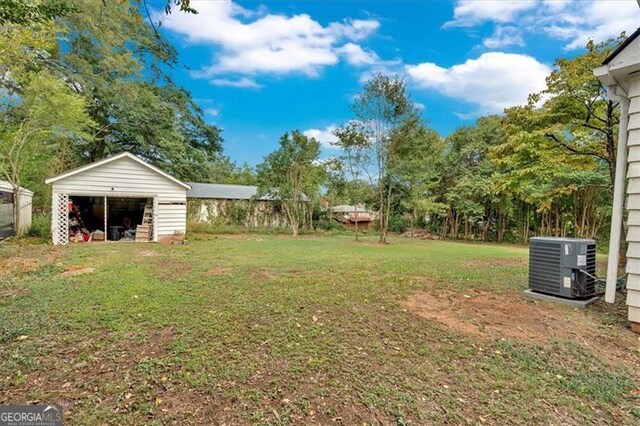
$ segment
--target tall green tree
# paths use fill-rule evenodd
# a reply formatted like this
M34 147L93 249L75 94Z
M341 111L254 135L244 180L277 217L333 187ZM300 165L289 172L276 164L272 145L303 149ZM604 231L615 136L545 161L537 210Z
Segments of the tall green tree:
M371 152L368 157L372 162L372 172L374 176L372 183L376 186L378 210L379 242L384 243L388 242L387 236L391 207L393 188L393 181L392 177L398 157L398 146L402 142L399 135L396 131L414 112L415 107L406 91L406 83L400 78L378 74L366 83L362 91L353 102L352 107L356 120L368 143L367 149Z
M267 194L278 200L287 217L294 236L298 235L301 224L306 220L306 213L309 209L304 205L309 202L307 196L317 193L320 181L319 177L321 172L318 162L320 151L320 144L314 139L306 136L297 130L290 133L285 133L280 139L278 149L267 156L262 163L257 166L257 175L260 194Z
M227 156L219 156L209 164L209 172L206 179L207 182L226 184L251 185L257 185L257 178L255 169L246 163L239 164L233 161Z
M617 45L625 39L624 33L619 39L598 43L589 40L586 46L586 52L574 58L561 58L555 61L555 68L546 80L547 89L539 94L532 96L532 101L548 98L537 112L543 116L540 124L544 126L544 135L554 144L566 151L568 154L605 163L608 169L610 185L612 188L615 174L617 126L619 122L619 110L617 102L606 98L606 89L593 74L592 70L601 64Z
M362 179L371 178L368 166L371 162L370 151L371 146L366 134L365 130L360 122L352 121L334 130L334 134L337 138L335 144L343 151L342 160L349 178L354 184L346 185L346 189L351 199L354 209L354 216L356 220L354 224L354 238L358 241L358 207L363 201L361 187L354 183L362 182Z
M323 179L323 185L326 190L325 198L327 199L328 203L327 207L329 212L331 212L337 201L344 193L346 188L345 163L339 158L331 158L320 163L324 174Z
M0 176L12 185L14 194L14 223L17 233L22 230L21 217L19 210L21 194L20 189L26 174L36 181L41 181L47 168L68 145L91 138L89 132L94 124L88 115L84 99L73 92L61 74L45 66L41 58L51 56L57 50L53 20L33 22L27 26L8 23L0 25L0 51L5 59L0 66L0 75L4 76L0 82Z
M3 0L0 4L0 25L12 24L26 26L34 24L47 22L67 14L75 10L70 2L63 0Z
M490 147L499 142L499 119L495 117L488 117L478 120L477 125L460 128L447 137L446 142L447 146L444 159L441 200L447 205L447 211L442 224L441 235L457 238L462 234L464 239L469 239L472 235L481 234L482 239L489 238L488 234L492 231L491 226L495 222L494 217L497 211L496 205L497 201L493 193L492 184L492 176L494 167L487 154Z
M75 4L77 11L61 17L58 22L63 35L59 55L46 62L51 67L60 69L72 83L73 89L87 101L91 118L98 125L93 138L85 144L76 146L75 155L84 162L92 161L126 149L184 179L206 179L208 162L213 160L221 151L220 129L205 122L202 111L193 101L190 94L176 85L164 70L169 69L177 62L176 50L164 39L158 36L146 21L137 2L119 1L86 0Z
M615 172L619 112L617 103L606 98L605 89L592 72L623 38L600 43L588 42L585 53L571 59L559 58L554 70L547 79L547 90L531 96L529 105L507 109L503 120L508 138L493 149L492 155L497 166L496 180L499 191L511 194L536 212L533 221L537 233L555 235L595 236L608 217ZM521 235L525 242L529 232L527 228ZM529 222L528 214L525 223Z
M531 106L511 108L507 111L504 120L507 131L507 139L501 144L492 148L491 156L497 168L494 176L496 188L499 192L513 196L538 215L533 221L538 234L563 236L567 234L583 237L593 237L598 230L595 225L602 225L601 215L606 212L600 207L609 204L605 201L610 195L608 166L606 161L590 155L577 155L546 136L548 130L545 113ZM527 241L529 229L523 229L522 240ZM602 192L603 199L599 196L591 196L595 192ZM530 222L527 216L526 223Z
M393 179L395 186L404 190L398 192L398 204L400 211L393 212L395 215L410 216L410 227L420 227L429 216L436 214L442 214L446 209L446 205L436 200L436 190L442 178L441 171L443 164L444 141L440 137L437 132L427 127L417 114L411 114L395 131L392 137L397 140L397 159L394 163ZM400 193L405 194L401 198Z

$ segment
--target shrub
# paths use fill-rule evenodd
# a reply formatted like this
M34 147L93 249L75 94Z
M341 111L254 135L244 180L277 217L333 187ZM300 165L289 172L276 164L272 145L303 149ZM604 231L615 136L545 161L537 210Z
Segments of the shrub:
M33 215L31 225L27 233L29 236L41 238L46 240L50 239L51 233L51 218L49 214L41 213L37 213Z

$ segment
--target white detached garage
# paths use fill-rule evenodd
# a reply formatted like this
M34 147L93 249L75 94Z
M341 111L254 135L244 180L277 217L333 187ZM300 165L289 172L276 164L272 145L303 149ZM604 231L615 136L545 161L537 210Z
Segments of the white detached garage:
M141 240L135 237L137 230L149 228L149 241L158 241L186 231L186 193L190 186L128 152L119 154L48 179L44 182L52 185L52 238L54 244L66 244L71 241L104 240Z

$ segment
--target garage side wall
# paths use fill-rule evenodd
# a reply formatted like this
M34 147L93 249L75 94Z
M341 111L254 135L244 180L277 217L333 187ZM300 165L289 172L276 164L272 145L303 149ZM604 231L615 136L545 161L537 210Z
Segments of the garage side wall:
M109 197L124 196L155 198L154 233L158 240L167 235L173 235L176 231L186 233L186 188L181 186L130 158L124 157L119 159L56 181L52 185L53 194L64 194L80 196L105 196Z

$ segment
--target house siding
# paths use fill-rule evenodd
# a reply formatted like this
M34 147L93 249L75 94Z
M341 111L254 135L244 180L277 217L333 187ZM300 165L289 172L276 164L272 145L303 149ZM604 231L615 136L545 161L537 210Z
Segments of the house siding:
M629 213L627 237L628 244L627 259L627 271L628 275L627 284L627 300L629 320L640 324L640 78L635 78L631 83L629 93L630 101L628 131L628 169L627 173L628 181L627 192L628 196L627 207Z
M81 196L126 196L155 198L156 202L154 213L154 240L160 239L164 236L173 235L176 231L186 233L186 188L130 158L124 157L115 160L61 179L52 183L53 194L63 194Z

